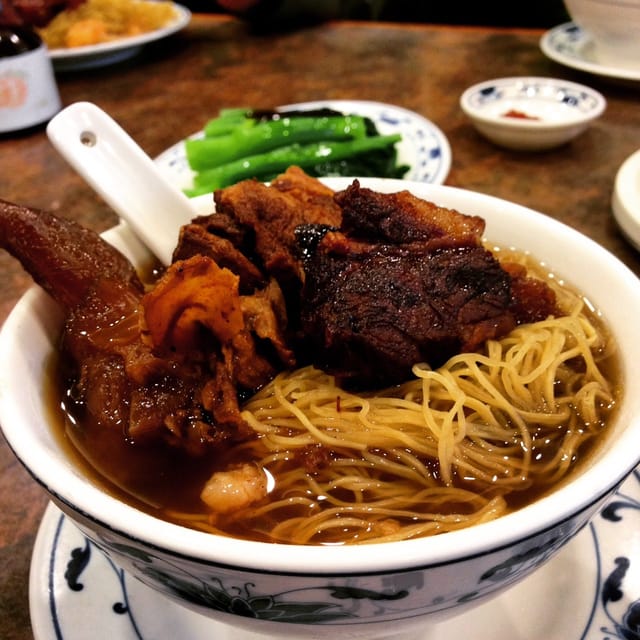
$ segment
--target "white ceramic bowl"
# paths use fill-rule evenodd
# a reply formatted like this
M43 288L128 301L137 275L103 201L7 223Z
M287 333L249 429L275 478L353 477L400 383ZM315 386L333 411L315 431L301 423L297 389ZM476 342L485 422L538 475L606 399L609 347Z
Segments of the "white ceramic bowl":
M361 179L363 185L385 192L409 189L417 195L487 220L487 237L499 245L527 249L585 293L594 305L602 309L619 345L622 373L628 388L606 442L593 453L587 466L554 493L508 516L461 531L410 541L342 547L276 545L225 538L182 528L137 511L98 489L71 463L50 431L47 418L49 407L42 389L60 326L60 316L51 300L38 288L30 290L11 313L0 335L0 422L11 448L60 508L116 563L157 591L205 615L241 628L282 638L396 638L417 628L423 635L426 625L463 612L517 583L548 560L586 524L640 460L640 394L632 393L631 382L640 379L640 344L636 328L640 310L640 288L635 277L621 262L585 236L543 214L488 196L447 187L393 180ZM136 261L144 260L147 252L122 226L107 236ZM347 180L333 179L326 182L336 189L346 186ZM210 197L197 202L209 209Z
M636 249L640 250L640 149L625 160L616 174L612 199L612 210L617 223L624 234Z
M606 101L600 93L584 85L558 79L538 77L511 77L488 80L471 87L462 94L460 101L461 108L472 121L477 130L495 144L511 149L529 151L547 150L567 143L585 130L591 122L602 114L606 107Z
M591 37L594 47L594 55L600 63L614 67L640 70L640 0L564 0L565 7L574 22L579 26Z

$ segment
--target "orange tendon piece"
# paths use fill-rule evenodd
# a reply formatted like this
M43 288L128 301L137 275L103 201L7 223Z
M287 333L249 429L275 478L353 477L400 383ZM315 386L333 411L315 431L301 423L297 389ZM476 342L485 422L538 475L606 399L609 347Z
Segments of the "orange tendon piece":
M185 260L176 262L171 266L153 289L143 297L142 306L148 335L155 349L176 352L188 352L200 347L204 328L209 329L223 345L231 342L245 327L238 288L239 278L226 268L221 268L207 256L197 255Z

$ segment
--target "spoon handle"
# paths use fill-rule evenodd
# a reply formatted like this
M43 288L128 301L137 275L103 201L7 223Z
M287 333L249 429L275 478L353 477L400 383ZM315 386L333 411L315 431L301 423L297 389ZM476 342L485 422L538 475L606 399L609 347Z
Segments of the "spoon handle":
M132 229L139 238L156 256L164 265L170 264L174 248L177 244L180 227L199 214L187 196L167 181L153 161L119 125L106 113L94 104L87 102L77 102L62 110L47 125L47 134L52 144L63 157Z

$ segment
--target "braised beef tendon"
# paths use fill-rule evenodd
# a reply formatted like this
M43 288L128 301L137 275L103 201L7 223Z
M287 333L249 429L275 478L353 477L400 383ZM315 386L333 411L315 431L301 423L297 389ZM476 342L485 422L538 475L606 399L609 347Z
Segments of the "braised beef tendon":
M196 376L202 386L192 403L209 413L215 426L204 439L213 438L213 445L221 433L234 440L250 435L240 414L238 395L257 390L272 379L280 369L294 364L293 354L284 341L275 311L281 303L269 297L269 292L260 290L253 296L241 296L239 292L239 277L226 268L219 267L210 257L195 254L190 258L174 262L156 284L142 299L143 325L143 339L158 357L167 361L175 361L188 372L193 367L200 369ZM261 341L271 341L272 349L261 348Z
M0 200L0 245L18 259L32 278L66 309L72 308L81 302L91 288L95 287L98 280L119 282L135 295L142 295L143 287L135 270L128 260L96 234L71 221L55 216L48 212L21 206Z
M61 338L60 359L70 380L68 400L77 416L86 415L87 422L121 432L125 438L135 442L165 441L197 455L224 442L247 438L246 426L239 413L238 390L244 383L261 385L273 375L274 365L260 365L256 358L253 334L245 327L241 302L237 300L239 319L226 335L216 321L215 308L208 294L217 282L215 277L191 305L193 288L203 280L196 279L176 297L170 284L173 274L188 271L181 262L175 263L156 287L147 294L133 267L123 255L96 234L74 223L41 211L0 201L0 244L18 259L32 276L65 310L66 319ZM167 345L156 309L169 319L182 318L183 340L175 342L177 326L172 325L174 343ZM210 338L196 345L189 337L189 332L205 334L209 331ZM216 272L231 280L236 276L216 267ZM199 305L207 307L199 316L192 313ZM252 310L248 315L256 325L256 311ZM252 375L246 367L250 362Z

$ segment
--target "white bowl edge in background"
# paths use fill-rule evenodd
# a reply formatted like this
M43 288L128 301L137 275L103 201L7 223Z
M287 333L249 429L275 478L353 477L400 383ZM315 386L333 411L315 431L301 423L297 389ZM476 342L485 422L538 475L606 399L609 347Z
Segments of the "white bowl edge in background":
M563 0L566 9L572 20L591 35L594 45L594 54L597 60L609 66L636 71L640 71L640 40L638 36L640 29L640 0Z
M623 233L636 249L640 250L640 149L626 159L618 170L615 179L611 205L614 216Z

